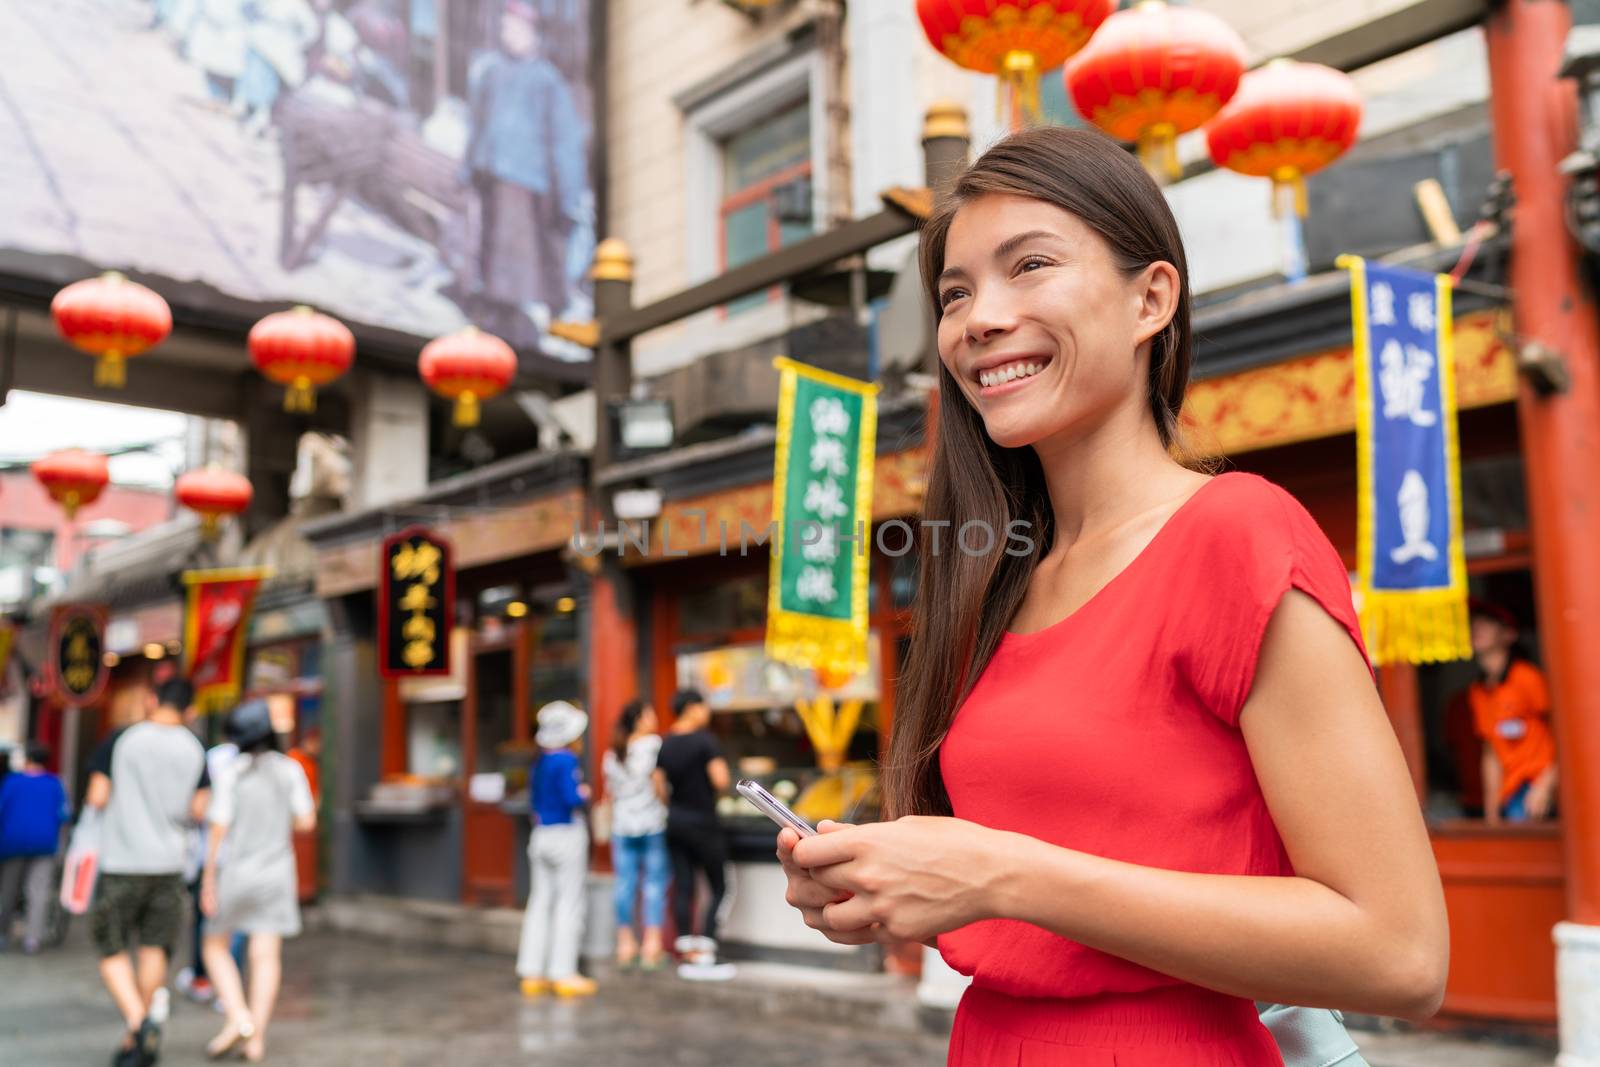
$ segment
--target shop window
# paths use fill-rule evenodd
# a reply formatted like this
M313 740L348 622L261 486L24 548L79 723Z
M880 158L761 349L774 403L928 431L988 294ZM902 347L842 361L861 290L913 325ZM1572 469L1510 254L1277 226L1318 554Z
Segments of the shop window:
M804 99L726 139L722 147L723 169L719 213L720 267L726 270L757 259L813 233L810 104ZM734 313L765 304L777 289L744 297L727 305L727 312Z
M764 627L768 593L768 576L761 572L685 592L680 599L678 631L681 636L717 636Z
M509 648L478 653L475 658L476 738L473 764L475 772L486 773L500 770L501 751L513 738L513 656Z
M736 776L756 779L807 818L865 821L878 817L876 762L879 756L878 719L883 682L879 668L879 633L869 634L869 669L849 679L832 679L768 659L759 641L678 652L675 685L702 691L713 711L711 728ZM753 855L762 849L770 856L773 828L767 820L736 795L721 799L718 808L738 850L747 845ZM810 730L794 704L826 693L834 703L823 715L850 714L845 703L859 701L858 718L844 743L834 750L815 721Z
M1484 678L1484 670L1475 659L1424 666L1417 669L1419 708L1422 716L1426 758L1427 811L1431 819L1439 820L1483 818L1486 802L1481 763L1485 743L1478 733L1468 695L1469 687ZM1511 654L1543 673L1531 571L1519 568L1472 576L1469 583L1472 597L1516 623L1517 638ZM1527 731L1526 723L1513 728Z
M540 625L532 657L529 716L535 716L539 707L553 700L562 699L583 705L583 690L581 676L580 652L575 611L547 616Z
M461 774L461 704L457 699L408 703L406 712L407 732L407 767L412 775L426 778L449 779Z

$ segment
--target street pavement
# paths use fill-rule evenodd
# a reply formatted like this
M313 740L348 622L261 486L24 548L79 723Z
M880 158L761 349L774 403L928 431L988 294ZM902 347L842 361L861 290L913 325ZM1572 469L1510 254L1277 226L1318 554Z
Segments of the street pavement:
M786 1018L763 1006L663 974L608 978L597 998L587 1001L521 1000L507 957L436 948L418 949L347 935L316 933L288 943L284 990L269 1036L269 1062L287 1067L438 1067L523 1062L548 1067L813 1067L819 1064L851 1063L884 1067L934 1067L944 1062L944 1039L880 1027L827 1024L803 1017ZM107 1063L120 1028L99 981L82 924L75 925L66 949L31 958L0 955L0 1064L4 1067L94 1067ZM1357 1033L1370 1067L1550 1067L1550 1051L1430 1035ZM165 1065L205 1064L202 1046L220 1027L220 1015L178 998L166 1031Z
M942 1038L812 1024L800 1017L786 1023L755 1011L747 1013L667 973L607 980L598 997L587 1001L524 1000L518 995L510 958L442 949L416 950L348 936L313 934L287 944L284 991L268 1036L268 1062L286 1067L461 1067L519 1062L549 1067L803 1067L850 1062L888 1067L933 1067L944 1062ZM0 956L0 1065L7 1067L96 1067L107 1063L120 1030L79 925L64 950L35 957ZM161 1063L175 1065L205 1064L202 1046L221 1026L215 1013L176 997Z

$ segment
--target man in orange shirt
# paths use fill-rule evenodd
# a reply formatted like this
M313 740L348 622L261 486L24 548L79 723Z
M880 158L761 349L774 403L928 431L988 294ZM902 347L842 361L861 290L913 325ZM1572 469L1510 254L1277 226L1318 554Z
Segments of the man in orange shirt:
M1484 676L1468 690L1476 731L1485 743L1482 760L1486 819L1488 823L1538 821L1548 817L1553 810L1557 775L1554 738L1549 721L1550 705L1545 677L1538 667L1516 654L1517 627L1513 615L1497 605L1475 601L1471 605L1471 638L1475 660Z

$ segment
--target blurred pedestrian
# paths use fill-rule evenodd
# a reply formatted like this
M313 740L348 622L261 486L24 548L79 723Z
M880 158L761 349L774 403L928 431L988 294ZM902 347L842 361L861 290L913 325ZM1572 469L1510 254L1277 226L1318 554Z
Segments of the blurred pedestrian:
M603 759L606 791L611 803L611 845L615 879L615 906L617 927L616 962L624 970L639 962L648 971L661 967L664 958L662 936L670 865L665 834L667 814L655 770L662 740L658 733L658 718L651 704L635 699L623 707L614 728L612 742ZM642 950L634 932L637 898L642 909Z
M55 888L55 859L60 845L62 828L70 818L68 799L61 779L47 770L50 753L48 746L36 742L26 745L23 768L0 781L0 950L7 946L12 915L21 893L26 901L26 921L21 946L26 955L37 954L45 938L50 906Z
M278 741L266 701L252 700L237 706L228 718L228 734L240 752L217 781L208 816L210 827L201 898L206 920L204 951L208 972L221 1000L226 1018L222 1031L207 1045L207 1055L215 1059L239 1047L245 1060L259 1063L265 1056L265 1036L281 983L282 940L301 933L293 833L315 828L315 813L309 785L299 765L278 751ZM229 942L236 933L248 936L249 1000ZM225 843L228 850L227 864L219 869L218 857Z
M176 974L174 984L181 993L198 1003L211 1004L216 995L207 970L203 953L204 915L201 906L201 885L209 838L208 814L197 825L191 835L189 852L184 873L192 904L190 934L189 964ZM207 774L213 783L219 780L239 754L239 746L225 736L223 741L209 748L206 753ZM244 965L245 937L239 934L234 940L233 955L240 968ZM200 718L197 713L190 718L191 728L203 733ZM216 860L219 867L225 862L227 850L224 846Z
M588 716L568 702L557 700L543 706L538 712L536 742L541 750L530 774L534 824L529 843L531 890L525 915L516 969L524 996L535 997L552 992L561 997L590 996L596 992L596 983L578 973L578 955L585 918L585 898L589 837L581 812L589 797L576 751L587 728Z
M1476 600L1471 603L1471 642L1480 677L1467 690L1476 729L1481 740L1486 822L1492 825L1543 820L1553 812L1557 779L1555 739L1550 725L1550 700L1544 673L1521 652L1516 618L1500 605Z
M86 805L104 810L99 879L90 919L103 980L128 1028L114 1058L113 1065L149 1065L158 1057L167 1006L165 975L185 920L183 872L188 831L207 808L210 783L203 746L183 721L193 699L193 687L187 680L175 677L144 693L146 718L112 734L91 756ZM130 956L133 940L137 941L137 968Z
M667 838L673 874L673 912L679 941L694 934L694 905L697 893L697 873L704 875L710 891L698 933L714 943L719 915L726 890L726 845L716 808L717 798L730 787L730 768L709 728L712 713L701 692L688 688L673 695L674 721L660 747L657 772L668 800Z

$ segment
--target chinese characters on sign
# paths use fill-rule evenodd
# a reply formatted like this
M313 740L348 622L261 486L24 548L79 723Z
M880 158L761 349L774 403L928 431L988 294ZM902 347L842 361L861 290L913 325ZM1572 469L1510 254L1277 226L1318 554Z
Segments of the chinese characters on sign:
M450 544L443 538L425 529L412 527L385 540L382 552L383 571L380 584L379 655L380 674L384 677L398 677L448 674L450 666L450 633L454 601L454 570Z
M1342 257L1339 264L1351 270L1355 373L1358 413L1359 546L1362 612L1369 645L1375 662L1433 662L1461 658L1468 654L1464 555L1461 540L1459 470L1449 278L1410 269L1371 264L1355 257Z
M769 594L767 652L774 659L803 666L858 670L865 665L870 508L876 425L876 386L779 358L774 361L781 371L777 454L774 478L774 538Z
M55 608L52 615L50 647L53 688L58 698L70 707L94 703L104 688L107 673L104 663L104 609L82 605L63 605Z

